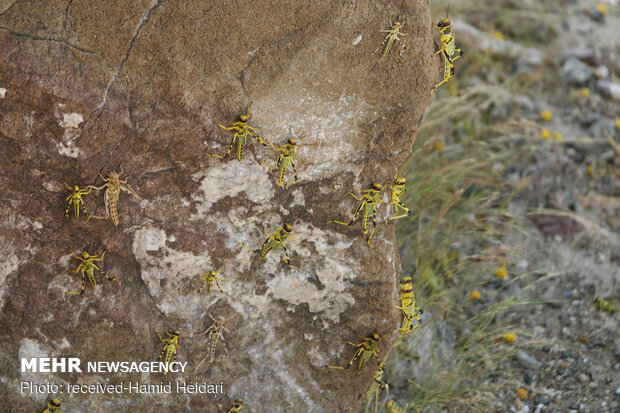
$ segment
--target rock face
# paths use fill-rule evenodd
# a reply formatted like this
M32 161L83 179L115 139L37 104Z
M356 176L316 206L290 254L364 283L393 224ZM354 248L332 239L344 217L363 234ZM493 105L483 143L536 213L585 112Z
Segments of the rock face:
M376 332L381 336L380 355L388 352L399 317L395 292L400 265L392 224L382 224L390 208L382 204L372 246L367 245L358 222L350 228L326 222L331 219L350 220L358 204L346 191L367 188L372 182L389 183L412 145L438 71L427 1L349 1L194 1L150 0L95 2L81 0L39 1L0 0L0 278L0 400L13 411L42 410L48 396L65 397L62 410L74 412L226 411L237 397L244 398L247 411L356 411L374 372L375 361L361 372L326 369L325 365L346 365L355 351L347 343ZM180 329L178 361L189 362L183 374L20 373L20 357L80 357L83 366L90 361L156 361L166 330ZM102 185L101 175L120 170L122 165L141 201L124 192L120 194L118 227L110 220L64 219L66 185ZM275 152L249 139L241 163L232 155L224 161L208 154L224 154L234 134L217 126L230 126L251 104L255 133L283 146L289 134L305 136L298 148L298 181L285 190L261 160L274 164ZM223 383L223 394L31 394L19 395L20 382L80 384L134 382L145 384L175 381ZM84 297L65 294L80 287L79 275L72 273L80 262L71 256L82 251L97 254L108 251L100 266L120 282L110 283L97 273L98 289L87 285ZM281 263L282 248L271 252L262 260L239 243L258 248L265 238L262 227L280 227L285 221L295 226L295 239L287 242L292 264ZM396 43L388 56L372 53L382 42L391 19L405 21L404 53ZM199 335L213 323L209 315L225 320L224 343L218 343L214 362L197 363L209 354L207 335ZM198 291L203 273L219 268L224 281L208 295ZM103 190L83 196L88 213L104 215Z

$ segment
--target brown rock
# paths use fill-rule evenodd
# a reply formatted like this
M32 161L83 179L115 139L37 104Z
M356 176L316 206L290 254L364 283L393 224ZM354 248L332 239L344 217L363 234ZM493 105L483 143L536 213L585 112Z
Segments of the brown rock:
M400 11L397 3L368 1L215 2L155 0L98 2L48 1L0 3L0 85L6 92L0 102L0 213L0 351L0 400L15 411L40 410L48 394L19 395L19 382L90 383L223 382L224 394L181 394L142 396L131 394L64 394L63 410L143 412L168 411L226 411L236 397L243 397L248 411L356 411L374 372L375 360L361 372L325 369L326 364L346 365L355 349L346 343L375 332L381 335L380 355L388 353L399 318L395 297L400 265L392 224L383 225L387 208L382 205L372 247L367 246L358 223L349 229L325 221L350 218L357 205L346 191L366 188L373 182L389 183L411 147L438 71L427 1L404 2ZM80 357L83 366L90 361L156 361L162 345L157 336L168 329L181 331L178 361L189 362L184 374L20 373L19 358L43 355ZM249 141L242 162L207 157L211 153L224 154L233 135L216 125L231 125L253 102L251 124L262 137L283 145L290 131L306 136L299 147L298 182L284 190L260 160L274 161L275 153ZM122 163L130 184L144 199L139 201L123 191L118 202L120 226L108 220L64 219L68 185L102 185L97 172L119 171ZM101 267L120 282L104 281L95 291L88 285L84 296L65 296L69 289L79 289L78 262L70 254L83 250L96 255L108 250ZM272 251L261 261L238 243L257 248L265 238L261 226L277 226L292 222L298 235L288 243L292 265L279 262L281 250ZM215 362L195 367L208 353L207 339L197 335L213 323L207 314L227 318L226 356L218 346ZM399 16L405 21L405 51L400 59L398 44L389 56L370 55L382 43L388 22ZM220 267L224 292L197 295L201 275ZM89 213L104 214L102 191L84 196Z

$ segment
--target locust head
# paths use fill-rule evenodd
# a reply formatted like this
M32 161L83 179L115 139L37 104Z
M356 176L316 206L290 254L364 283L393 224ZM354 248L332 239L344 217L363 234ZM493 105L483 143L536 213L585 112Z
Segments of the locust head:
M56 408L60 407L62 402L63 398L59 399L55 399L55 398L48 402L48 408Z

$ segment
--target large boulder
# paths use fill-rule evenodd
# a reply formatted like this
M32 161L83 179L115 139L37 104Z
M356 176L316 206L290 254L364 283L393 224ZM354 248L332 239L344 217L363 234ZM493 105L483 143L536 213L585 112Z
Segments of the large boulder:
M357 410L377 365L373 359L363 371L326 369L325 365L346 365L356 349L348 344L375 332L380 335L380 356L388 352L398 320L396 282L401 270L392 224L383 224L391 207L380 205L377 229L369 247L358 222L349 228L326 221L333 219L349 221L359 203L345 193L375 183L390 184L415 139L438 69L427 1L172 1L0 0L0 245L0 399L9 411L41 411L47 398L64 396L63 409L70 412L226 411L237 397L244 398L247 411L335 412ZM19 371L21 357L79 357L83 368L88 361L156 361L163 344L156 335L179 329L178 361L189 363L183 374L35 373ZM67 185L103 185L98 173L120 172L121 165L142 201L122 191L118 204L119 226L109 220L65 219ZM234 134L217 126L229 126L250 109L256 134L282 146L289 135L304 137L298 148L298 181L284 190L262 160L274 166L275 152L249 139L241 163L232 155L224 161L208 154L224 154ZM77 394L19 393L22 381L60 384L194 382L223 383L223 394ZM108 251L100 267L120 282L108 282L98 273L99 288L88 286L82 297L65 293L81 288L75 253ZM290 266L280 261L281 247L261 259L240 243L257 249L265 238L262 227L278 227L291 222L297 235L286 243L291 259ZM209 315L225 321L224 342L219 341L214 362L198 363L209 355L207 335L198 335L214 323ZM372 51L380 47L391 21L404 21L404 52L397 42L387 56ZM203 273L220 268L222 291L198 292ZM94 191L83 197L89 214L104 215L103 191Z

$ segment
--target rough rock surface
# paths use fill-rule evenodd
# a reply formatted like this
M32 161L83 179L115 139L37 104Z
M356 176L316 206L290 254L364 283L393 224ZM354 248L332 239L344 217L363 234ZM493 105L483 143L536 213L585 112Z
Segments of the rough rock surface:
M399 318L395 285L401 269L392 226L382 224L388 209L383 207L371 248L366 244L359 225L348 228L326 223L330 219L349 219L357 204L345 192L365 188L372 182L389 183L412 145L438 71L427 1L188 1L154 0L95 2L82 0L50 1L0 0L0 321L0 400L14 411L40 410L49 394L19 395L21 380L58 383L202 381L224 385L223 395L65 395L64 411L224 411L236 397L244 397L248 411L355 411L374 371L324 370L325 364L346 364L354 352L346 343L375 332L381 335L380 352L386 354ZM185 374L20 374L19 357L78 357L83 361L156 361L162 345L157 336L168 330L181 330L178 360L190 362ZM248 143L243 161L207 157L225 151L233 135L216 125L231 125L253 103L251 125L276 144L283 144L290 132L306 135L299 149L299 182L284 190L260 160L273 160L274 154L253 141ZM102 185L97 172L119 171L122 164L142 202L123 192L118 203L120 226L114 226L110 220L64 219L65 185ZM83 297L65 293L80 287L72 252L100 253L107 249L103 269L121 281L87 288ZM238 243L258 247L264 238L261 226L278 226L291 221L298 235L288 244L292 265L279 262L280 251L273 251L262 261ZM197 363L207 355L207 338L198 335L212 324L209 314L226 319L225 343L229 356L218 347L215 362ZM406 49L399 59L399 45L386 57L370 54L382 43L389 21L403 19ZM197 294L202 274L221 267L224 293ZM84 197L89 212L103 214L103 192L94 192Z

